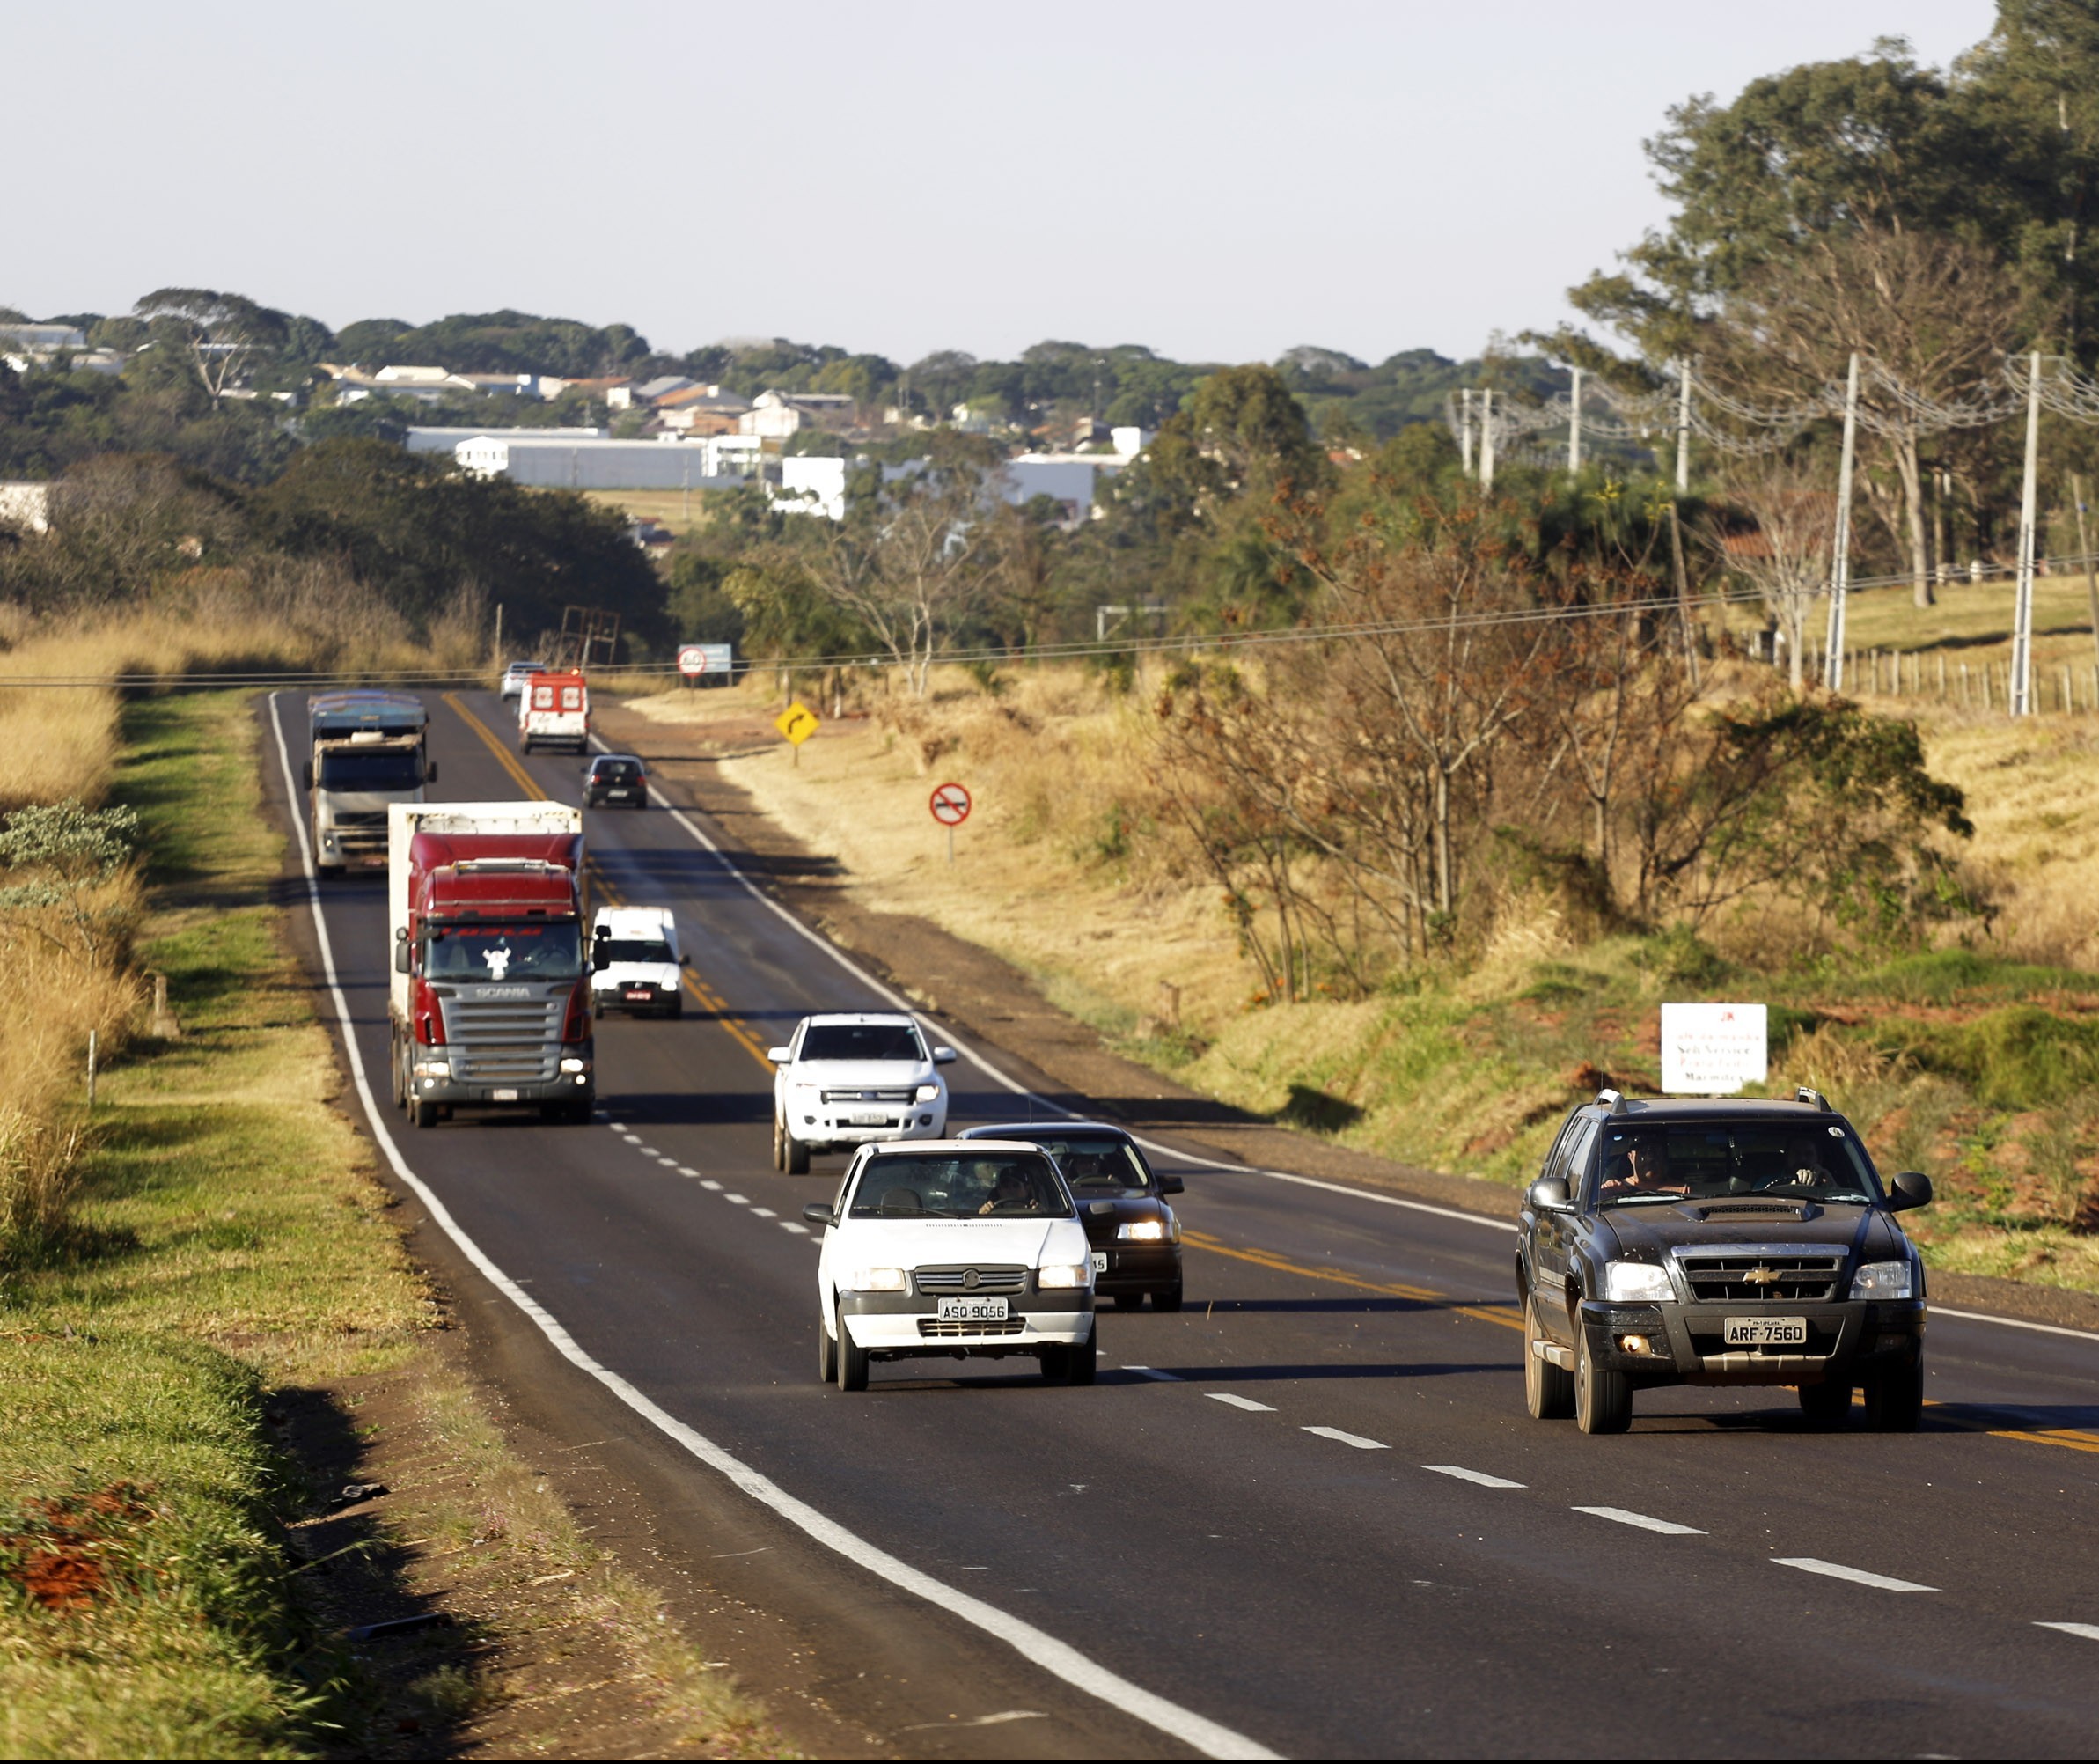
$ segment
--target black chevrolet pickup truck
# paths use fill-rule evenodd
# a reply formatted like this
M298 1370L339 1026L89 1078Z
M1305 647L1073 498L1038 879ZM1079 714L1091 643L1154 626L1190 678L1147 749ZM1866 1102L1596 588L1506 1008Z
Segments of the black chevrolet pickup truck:
M1921 1261L1892 1214L1931 1200L1929 1178L1905 1172L1884 1187L1854 1128L1812 1090L1792 1100L1629 1100L1611 1090L1570 1113L1525 1200L1515 1272L1523 1315L1526 1406L1534 1419L1574 1417L1585 1433L1622 1432L1629 1423L1636 1389L1680 1384L1793 1386L1810 1422L1840 1425L1860 1388L1869 1425L1890 1432L1915 1430L1922 1407L1925 1290Z

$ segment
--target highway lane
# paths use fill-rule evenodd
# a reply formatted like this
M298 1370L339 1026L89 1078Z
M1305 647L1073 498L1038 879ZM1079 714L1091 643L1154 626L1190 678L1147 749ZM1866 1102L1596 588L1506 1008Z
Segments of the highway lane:
M815 1384L813 1240L795 1227L803 1200L829 1196L838 1165L792 1180L768 1169L769 1078L759 1053L804 1011L888 1002L745 890L668 812L592 812L592 858L607 894L676 909L698 967L685 1022L600 1025L604 1122L580 1128L493 1120L396 1134L410 1163L481 1246L599 1360L659 1404L863 1539L1241 1736L1288 1753L1821 1752L2076 1753L2089 1749L2097 1642L2040 1623L2098 1624L2088 1517L2099 1463L2098 1341L1941 1319L1931 1337L1935 1430L1910 1439L1805 1432L1786 1393L1658 1393L1626 1439L1594 1440L1523 1417L1507 1296L1513 1239L1481 1223L1190 1160L1188 1311L1103 1316L1104 1365L1147 1367L1072 1392L985 1366L877 1368L874 1391L850 1398ZM447 795L576 797L578 761L499 753L509 721L489 694L432 709ZM374 884L329 888L325 910L365 1062L384 1077L385 923ZM1174 1739L1041 1675L1023 1751L1178 1750ZM1009 1682L995 1643L921 1606L912 1617L969 1682ZM966 1066L955 1068L957 1123L1013 1116L1012 1094ZM1810 1561L1934 1591L1899 1591L1780 1562ZM1046 1092L1041 1075L989 1048L997 1069Z

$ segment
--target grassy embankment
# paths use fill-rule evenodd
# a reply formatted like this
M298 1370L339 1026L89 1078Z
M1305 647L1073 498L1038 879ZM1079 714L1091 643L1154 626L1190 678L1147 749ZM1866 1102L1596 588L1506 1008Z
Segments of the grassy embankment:
M671 1709L689 1736L734 1747L754 1739L753 1712L661 1621L659 1602L590 1545L546 1484L511 1459L471 1392L419 1351L437 1313L404 1253L362 1144L335 1106L333 1055L272 904L280 842L262 815L246 694L140 699L121 709L106 689L0 695L0 749L14 760L6 806L58 794L131 804L143 816L143 876L133 878L138 964L166 974L180 1038L133 1037L87 1119L74 1082L85 1024L44 1009L70 981L25 923L11 923L10 974L28 974L48 1035L0 1041L10 1102L47 1134L81 1136L82 1155L46 1186L31 1226L0 1237L0 1737L11 1756L301 1756L359 1753L402 1716L456 1724L491 1695L470 1663L393 1686L323 1635L284 1526L311 1508L316 1493L272 1442L265 1411L272 1395L392 1371L411 1385L420 1444L437 1471L391 1523L495 1547L498 1578L575 1575L569 1617L617 1643L641 1694ZM0 673L110 671L114 641L18 646ZM105 1047L137 1028L138 974L122 968L99 982L119 998ZM158 654L204 661L216 647L193 631ZM0 1165L11 1204L20 1200L25 1168L16 1158ZM27 731L45 750L31 772L20 758ZM219 654L252 650L253 634L227 639Z
M1754 927L1713 938L1720 953L1662 936L1576 943L1534 900L1513 899L1485 956L1469 972L1430 972L1359 1001L1251 1006L1259 984L1207 879L1181 853L1149 782L1152 736L1147 690L1117 698L1076 670L1016 670L996 698L957 673L941 677L927 708L828 726L796 764L769 729L771 674L752 674L733 692L666 694L634 702L646 715L711 727L729 756L723 768L803 840L839 857L870 905L923 915L1029 971L1053 1001L1100 1029L1123 1050L1195 1088L1362 1148L1429 1166L1517 1182L1532 1169L1564 1107L1607 1074L1630 1087L1658 1088L1658 1004L1665 998L1758 998L1774 1007L1773 1090L1814 1081L1854 1114L1883 1164L1930 1171L1942 1198L1916 1225L1939 1266L2099 1288L2099 930L2087 906L2099 875L2099 717L2053 715L2025 722L1890 699L1875 707L1919 717L1933 771L1964 789L1978 836L1963 849L1963 871L2000 908L1973 945L1887 959L1806 961L1761 950ZM978 803L950 864L926 800L931 784L950 776L971 785Z

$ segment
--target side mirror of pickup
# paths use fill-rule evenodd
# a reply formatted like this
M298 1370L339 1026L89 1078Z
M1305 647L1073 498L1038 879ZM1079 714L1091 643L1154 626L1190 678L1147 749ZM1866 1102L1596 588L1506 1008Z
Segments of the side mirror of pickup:
M802 1216L805 1223L819 1228L828 1228L835 1224L834 1208L831 1203L811 1202L804 1207Z
M1542 1212L1566 1211L1570 1209L1570 1199L1568 1185L1564 1176L1552 1175L1539 1178L1531 1185L1527 1196L1527 1203L1533 1210Z
M1905 1210L1930 1204L1934 1197L1933 1184L1928 1175L1916 1172L1903 1172L1895 1175L1891 1181L1889 1210Z
M951 1047L936 1046L933 1050L934 1063L937 1066L955 1063L958 1058L958 1051Z
M791 1058L791 1048L787 1046L776 1046L767 1049L766 1058L776 1066L789 1063Z
M1185 1192L1185 1187L1184 1180L1178 1176L1167 1175L1157 1178L1158 1191L1164 1195L1178 1194Z

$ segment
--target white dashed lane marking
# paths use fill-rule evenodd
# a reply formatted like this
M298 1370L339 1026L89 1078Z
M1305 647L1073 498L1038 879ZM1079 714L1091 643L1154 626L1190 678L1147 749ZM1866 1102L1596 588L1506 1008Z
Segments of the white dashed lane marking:
M1340 1443L1360 1450L1390 1450L1385 1444L1337 1429L1325 1426L1307 1426L1302 1430L1310 1434Z
M1234 1408L1251 1412L1271 1413L1275 1412L1273 1407L1234 1393L1212 1392L1206 1393L1213 1400Z
M1931 1592L1939 1589L1811 1557L1772 1558L1776 1565L1789 1567L1816 1575L1844 1580L1878 1590L1898 1592Z
M1574 1506L1574 1510L1618 1523L1666 1535L1689 1536L1707 1534L1699 1529L1611 1506Z
M791 1233L805 1236L809 1234L809 1228L796 1222L791 1221L780 1221L781 1228Z
M753 1216L768 1219L776 1218L777 1215L774 1210L762 1207L754 1206L752 1209Z
M739 1205L749 1205L748 1197L738 1193L726 1193L723 1198L732 1203Z
M2066 1621L2038 1621L2035 1626L2091 1641L2099 1642L2099 1625Z
M1457 1466L1428 1464L1420 1466L1424 1470L1457 1479L1486 1488L1500 1489L1523 1489L1526 1484Z
M714 1192L720 1192L723 1185L719 1182L711 1179L701 1179L701 1184L705 1189Z
M688 1178L698 1178L701 1173L692 1167L680 1165L677 1166L679 1173Z
M677 1167L677 1160L673 1158L660 1154L656 1154L657 1161L663 1165L673 1168Z

